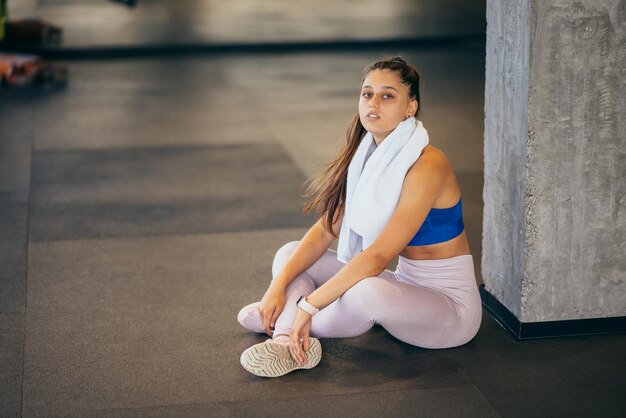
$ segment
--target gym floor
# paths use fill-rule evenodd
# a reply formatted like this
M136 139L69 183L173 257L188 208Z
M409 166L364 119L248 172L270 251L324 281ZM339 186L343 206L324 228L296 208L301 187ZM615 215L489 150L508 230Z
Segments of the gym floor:
M382 46L277 52L258 51L58 61L68 66L68 85L0 91L0 416L153 416L454 417L621 416L626 408L626 335L607 335L516 341L484 310L480 333L467 345L445 350L426 350L400 343L378 327L358 338L322 340L323 358L318 367L269 380L248 374L238 363L242 350L267 338L244 330L235 319L242 306L260 299L270 279L273 254L286 242L300 239L316 218L301 214L303 183L326 164L344 141L345 130L356 109L361 71L369 62L397 52L416 65L422 77L421 118L433 144L445 152L454 167L463 193L465 223L480 284L483 168L484 42L468 41L439 46L431 40L451 35L471 39L485 30L485 2L381 2L297 2L140 1L136 9L96 0L26 0L10 7L11 17L38 16L64 27L64 48L152 47L165 44L198 45L379 39L399 42L400 47Z

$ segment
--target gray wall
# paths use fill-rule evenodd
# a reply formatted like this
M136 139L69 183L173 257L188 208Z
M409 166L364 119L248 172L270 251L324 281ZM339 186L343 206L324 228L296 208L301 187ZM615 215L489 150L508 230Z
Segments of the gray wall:
M528 89L529 22L529 1L495 0L487 2L487 33L486 56L484 172L485 180L483 191L484 208L483 217L482 274L485 287L519 318L521 313L520 294L524 272L525 221L524 206L525 190Z
M625 206L626 150L624 144L626 136L626 84L626 1L592 1L550 0L502 1L488 0L487 6L486 86L485 91L485 169L482 274L486 289L513 312L520 321L525 322L622 316L626 315L626 211Z

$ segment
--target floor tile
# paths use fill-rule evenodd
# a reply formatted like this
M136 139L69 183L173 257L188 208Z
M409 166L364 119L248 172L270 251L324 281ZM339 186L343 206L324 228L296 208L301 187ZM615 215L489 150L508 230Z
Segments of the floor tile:
M33 94L22 94L10 92L1 92L4 96L0 102L0 125L2 129L0 136L0 192L20 192L28 191L30 179L31 164L31 149L32 149L35 112L31 105L32 101L36 99Z
M536 367L549 368L553 365L570 363L587 364L602 366L621 360L626 349L626 335L622 334L539 339L519 341L507 333L491 316L487 311L483 308L483 320L479 331L472 344L461 349L452 348L449 352L464 369L480 371L491 370L495 372L505 369L510 370L524 369L530 363ZM626 363L621 366L626 374Z
M25 354L24 401L25 416L60 412L77 413L92 409L111 409L169 404L300 397L303 391L313 391L317 394L345 394L378 391L466 387L470 384L456 361L444 350L424 350L401 343L379 328L358 338L324 341L324 362L311 371L290 374L281 379L267 380L249 374L239 365L239 355L247 347L266 338L242 328L236 321L237 310L263 295L269 281L273 256L280 246L302 236L304 229L286 229L243 233L48 242L32 243L29 270L27 328Z
M377 417L391 416L396 417L493 417L499 416L474 387L460 387L458 388L390 391L341 395L315 396L310 392L303 392L301 397L287 400L280 399L270 400L255 400L188 405L175 405L147 408L97 411L90 411L84 416L95 417L146 417L197 416L208 415L228 417L291 417L295 414L304 417L336 417L340 416Z
M24 314L0 314L0 416L20 416L21 409L23 354L24 330Z
M483 309L483 322L477 335L470 344L449 350L449 354L459 363L470 379L502 416L521 417L552 416L619 416L626 405L620 393L625 385L626 365L623 360L623 354L626 350L626 335L605 335L516 341Z
M245 57L235 57L228 60L217 57L197 57L193 58L166 58L146 60L134 59L108 62L104 65L97 65L92 62L68 62L70 81L65 89L56 95L53 103L41 103L36 111L35 146L36 150L67 149L95 149L129 147L208 145L213 144L262 143L272 142L272 138L262 123L261 105L232 68L237 67L248 68L245 78L253 75L254 61Z
M25 298L27 266L27 221L29 205L27 192L0 192L0 313L23 313L25 308Z
M485 397L502 416L514 417L561 416L594 417L622 417L626 402L623 396L623 389L626 384L625 373L603 368L585 367L578 362L560 361L547 366L530 361L523 367L480 370L468 373L469 377Z
M118 149L91 151L44 151L35 153L33 160L37 168L33 175L31 225L31 239L36 241L102 237L197 233L309 226L314 223L313 216L300 214L299 194L304 178L278 145L251 144L247 146L177 147L139 149Z
M0 401L0 409L3 418L10 418L14 417L17 418L22 417L21 412L21 403L17 402L6 402Z

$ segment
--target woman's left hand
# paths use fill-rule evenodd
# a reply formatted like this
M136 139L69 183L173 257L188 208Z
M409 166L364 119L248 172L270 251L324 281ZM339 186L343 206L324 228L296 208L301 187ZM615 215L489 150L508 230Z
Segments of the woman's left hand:
M307 361L307 357L305 352L309 350L310 346L309 336L311 325L311 320L312 316L299 308L291 330L290 337L290 342L289 346L290 352L295 361L300 365L304 365Z

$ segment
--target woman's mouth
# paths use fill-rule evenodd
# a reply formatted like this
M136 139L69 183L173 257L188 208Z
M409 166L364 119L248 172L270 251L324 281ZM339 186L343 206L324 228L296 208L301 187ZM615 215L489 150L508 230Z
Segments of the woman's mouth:
M366 119L371 120L376 120L380 119L380 116L378 114L371 112L366 115Z

